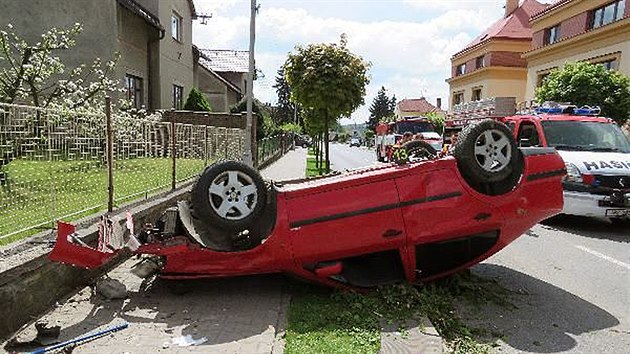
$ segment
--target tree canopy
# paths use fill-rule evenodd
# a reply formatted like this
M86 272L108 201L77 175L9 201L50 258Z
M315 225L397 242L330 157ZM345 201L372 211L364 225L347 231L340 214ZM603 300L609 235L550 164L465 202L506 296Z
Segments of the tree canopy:
M312 120L304 123L310 134L313 128L320 129L319 133L324 133L324 138L326 150L326 168L329 169L328 149L328 129L341 117L347 117L364 102L366 86L369 82L368 71L370 64L348 50L345 35L342 35L341 44L311 44L305 47L297 46L294 53L290 53L283 67L291 92L291 101L296 102L308 112L305 116L305 120Z
M395 95L393 95L391 99L387 96L387 91L383 85L373 100L371 105L369 109L370 115L368 122L368 129L374 131L379 122L385 118L393 116L396 103Z
M598 106L602 109L602 115L614 119L619 125L623 125L628 120L630 113L630 77L614 70L607 70L603 65L584 62L575 62L566 64L561 70L557 69L552 71L543 81L542 86L536 90L536 100L540 103L547 101L570 102L579 106L585 105Z

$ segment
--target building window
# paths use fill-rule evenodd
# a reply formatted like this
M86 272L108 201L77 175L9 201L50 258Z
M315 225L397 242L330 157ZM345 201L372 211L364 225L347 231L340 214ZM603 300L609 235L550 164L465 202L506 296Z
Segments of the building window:
M617 68L617 62L616 58L614 58L604 61L595 63L598 64L599 64L603 66L608 70L616 70Z
M143 82L142 78L133 75L127 74L125 77L125 86L127 94L127 99L131 102L132 106L138 109L142 108L143 102Z
M592 13L592 17L591 28L597 28L606 25L623 18L625 9L625 0L619 0L602 7L595 9Z
M476 58L476 68L479 69L485 67L485 55L483 55Z
M461 64L456 67L456 76L464 75L466 72L466 64L464 63L465 64Z
M558 42L560 38L560 27L561 26L557 25L547 29L545 35L545 44L552 44Z
M171 25L172 37L174 39L181 42L182 40L182 20L181 16L177 15L176 13L172 13Z
M551 73L547 72L545 73L539 74L537 78L537 87L541 87L544 81L549 75Z
M177 85L173 85L173 108L178 109L176 110L182 109L183 105L183 87Z
M464 102L464 93L462 92L458 92L453 94L453 104L455 105L460 104Z
M471 100L473 101L477 101L481 100L481 95L482 89L480 88L473 88L472 91L472 95Z

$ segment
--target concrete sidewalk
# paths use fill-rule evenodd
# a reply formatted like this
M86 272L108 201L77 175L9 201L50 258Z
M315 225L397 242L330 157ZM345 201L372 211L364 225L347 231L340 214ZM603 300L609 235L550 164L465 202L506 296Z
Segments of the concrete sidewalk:
M283 352L283 341L276 340L278 331L284 327L290 297L284 292L285 278L280 275L251 276L235 278L178 282L187 288L185 294L177 295L169 288L169 282L157 281L153 284L146 284L129 272L138 259L132 258L110 272L109 276L122 282L128 288L128 298L120 300L107 300L96 294L88 287L56 307L40 319L51 325L61 325L60 340L64 341L97 329L103 329L126 320L129 324L128 328L77 347L72 353L131 353L232 353L277 354ZM262 171L265 179L282 180L304 177L305 171L306 149L296 148ZM190 334L194 339L207 338L206 342L198 346L180 347L173 344L173 339ZM31 325L17 335L18 342L28 342L36 336L35 326ZM20 351L30 351L33 347L23 346L14 349Z

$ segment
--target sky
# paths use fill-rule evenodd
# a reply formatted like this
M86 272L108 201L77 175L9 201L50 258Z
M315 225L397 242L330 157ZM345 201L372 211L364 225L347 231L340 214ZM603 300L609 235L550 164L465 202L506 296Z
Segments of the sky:
M339 43L341 33L347 34L348 49L370 63L370 83L366 90L365 104L357 109L350 118L342 120L342 124L365 122L369 116L369 106L381 86L386 88L389 96L395 95L397 99L426 97L433 105L440 96L445 108L448 103L448 85L445 81L450 75L450 57L463 48L481 32L504 15L504 0L259 0L259 11L256 21L255 59L257 68L265 75L254 82L254 96L263 102L276 103L277 99L274 85L277 72L296 45L305 46L312 43ZM195 0L196 12L213 15L204 26L198 19L193 23L193 41L198 47L206 49L222 49L249 50L250 0Z

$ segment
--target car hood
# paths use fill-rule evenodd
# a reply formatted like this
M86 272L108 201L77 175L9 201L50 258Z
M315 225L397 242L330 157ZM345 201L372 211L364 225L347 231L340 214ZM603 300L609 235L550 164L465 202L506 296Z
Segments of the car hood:
M578 168L581 173L611 175L630 175L630 153L604 152L572 151L558 150L558 152L566 164L567 163L572 163Z

